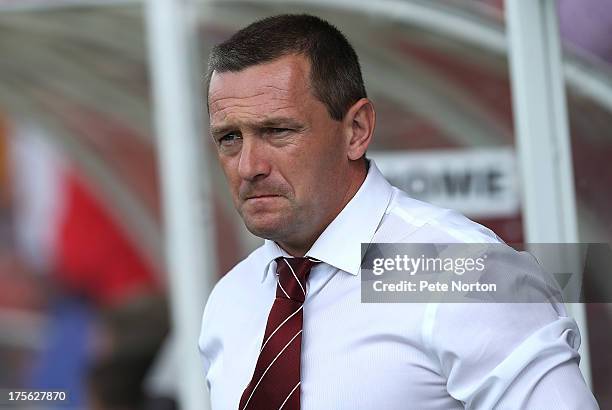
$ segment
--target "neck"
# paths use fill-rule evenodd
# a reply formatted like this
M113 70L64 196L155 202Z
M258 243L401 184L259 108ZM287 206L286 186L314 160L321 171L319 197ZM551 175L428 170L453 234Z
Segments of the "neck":
M351 200L357 192L365 180L368 170L368 165L356 160L357 164L352 164L352 176L348 178L350 182L338 206L325 223L307 238L295 242L289 241L275 241L285 252L294 257L303 257L321 235Z

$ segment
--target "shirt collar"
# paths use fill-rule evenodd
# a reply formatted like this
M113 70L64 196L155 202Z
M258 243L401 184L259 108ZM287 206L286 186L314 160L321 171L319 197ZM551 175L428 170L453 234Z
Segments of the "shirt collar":
M358 275L361 262L361 243L370 243L380 223L392 196L392 187L387 181L372 160L370 160L368 174L358 191L331 223L327 227L312 246L306 255L321 261L353 275ZM265 263L262 281L266 278L269 266L275 258L280 256L291 257L272 240L265 240L263 247L263 252Z

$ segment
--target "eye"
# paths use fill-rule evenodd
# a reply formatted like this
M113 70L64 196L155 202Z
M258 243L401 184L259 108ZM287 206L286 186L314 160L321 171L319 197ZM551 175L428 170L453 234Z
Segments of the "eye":
M221 146L230 146L235 144L240 138L237 134L232 132L232 133L225 134L225 135L218 139L218 144Z
M283 128L271 127L272 128L267 128L267 132L274 135L283 135L293 130L287 128Z

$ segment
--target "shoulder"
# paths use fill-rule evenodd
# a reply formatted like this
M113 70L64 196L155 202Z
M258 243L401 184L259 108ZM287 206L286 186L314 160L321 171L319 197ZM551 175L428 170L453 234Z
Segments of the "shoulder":
M212 290L207 304L215 303L214 301L218 299L226 299L223 297L230 294L235 297L236 292L240 292L250 287L261 280L266 263L263 256L263 245L249 254L249 255L239 262L223 276L219 280L215 285Z
M261 280L265 266L265 260L262 253L263 245L255 250L245 258L234 266L233 268L220 278L213 288L207 300L202 319L203 325L214 320L212 319L218 315L214 312L221 312L226 311L227 305L232 304L237 300L240 300L249 293L249 289L255 289Z
M249 290L257 289L262 277L266 262L262 254L263 246L256 249L250 254L236 265L222 277L218 281L213 288L207 300L202 317L200 340L200 348L203 354L206 350L207 342L214 338L213 336L219 333L222 323L217 318L227 318L227 315L236 310L231 307L236 305L236 300L244 300L245 296L249 294Z
M502 241L493 231L473 221L456 211L440 207L412 198L400 189L393 187L393 195L381 224L381 233L386 236L385 241L410 242L439 242L454 243L458 242L471 243L497 243Z

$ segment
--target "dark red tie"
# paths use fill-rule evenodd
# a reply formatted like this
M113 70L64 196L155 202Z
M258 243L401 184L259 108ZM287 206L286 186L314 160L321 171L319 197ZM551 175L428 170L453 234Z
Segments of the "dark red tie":
M270 311L259 356L252 379L243 393L240 401L239 410L300 410L300 366L303 317L303 305L305 300L307 279L313 265L319 262L311 258L285 258L281 257L276 259L277 267L277 281L276 298Z

